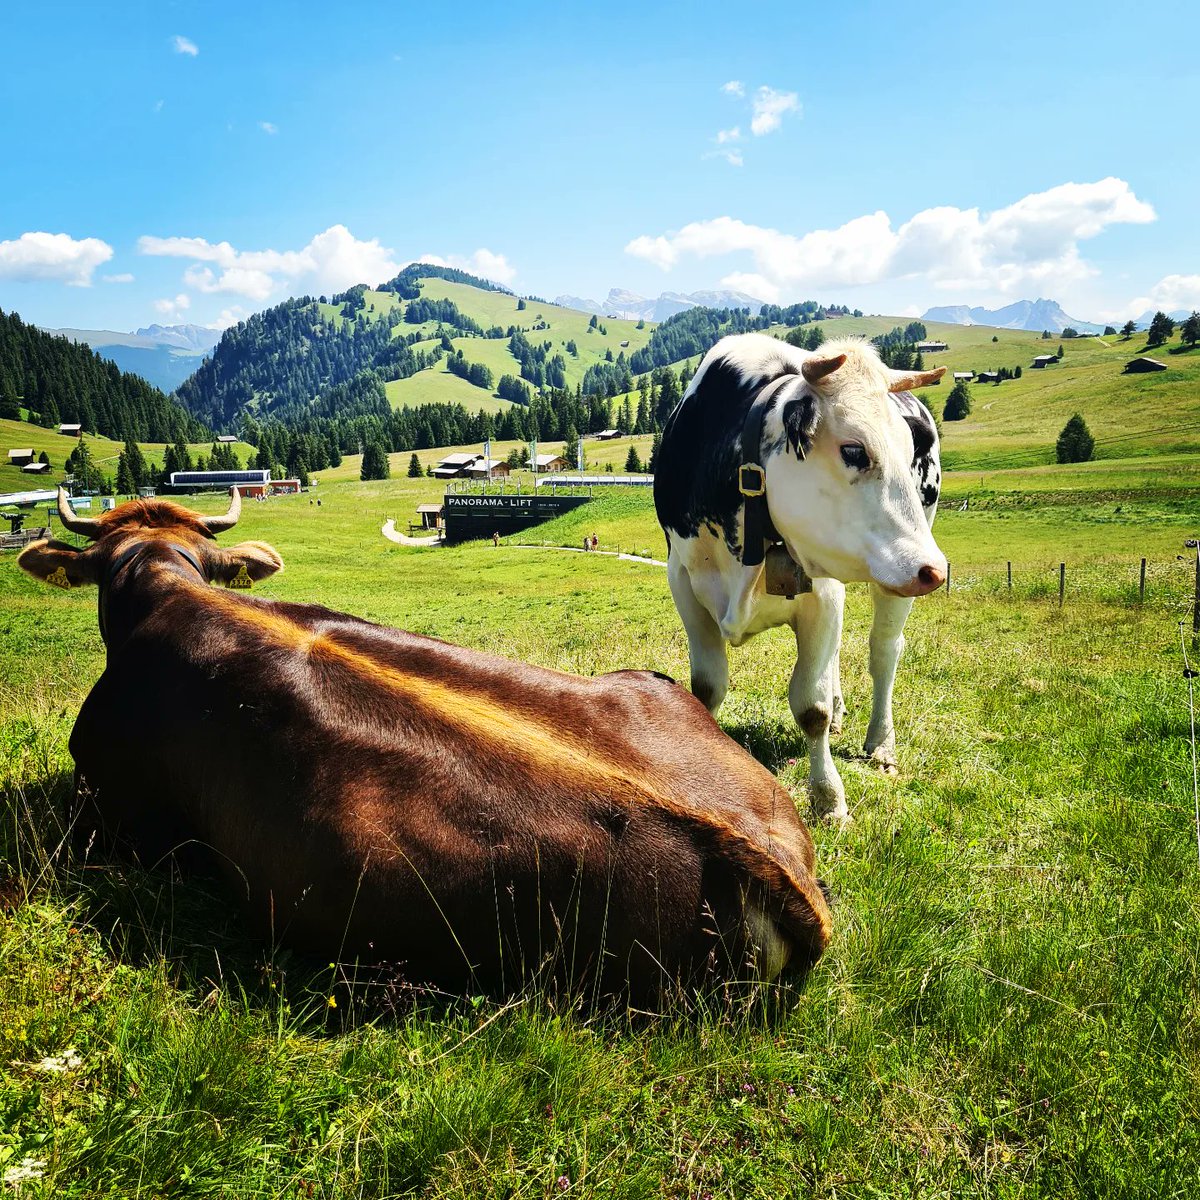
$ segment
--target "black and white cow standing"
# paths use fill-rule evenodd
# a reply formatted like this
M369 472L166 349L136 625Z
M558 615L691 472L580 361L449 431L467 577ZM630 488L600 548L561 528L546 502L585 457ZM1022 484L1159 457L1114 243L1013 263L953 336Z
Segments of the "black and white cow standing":
M818 814L847 818L844 788L830 755L829 733L839 731L843 705L838 663L846 582L870 582L875 609L869 648L874 701L865 747L878 767L895 772L892 688L904 643L903 628L914 598L942 585L948 565L930 533L941 483L937 435L931 415L908 390L936 382L944 371L904 372L886 369L872 345L861 339L832 340L813 353L759 333L725 337L710 350L665 427L656 464L654 491L657 515L667 537L669 586L688 635L692 691L715 713L728 691L727 643L739 645L768 628L787 624L796 633L797 657L789 688L790 707L809 744L809 795ZM801 569L784 594L771 594L767 577L789 556Z

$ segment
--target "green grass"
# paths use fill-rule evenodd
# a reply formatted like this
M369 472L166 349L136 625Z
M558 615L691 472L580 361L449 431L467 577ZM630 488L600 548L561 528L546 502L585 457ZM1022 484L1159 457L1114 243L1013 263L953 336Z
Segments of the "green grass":
M11 491L53 488L62 477L67 458L76 446L78 439L23 422L0 420L0 491ZM44 450L50 458L51 470L47 476L26 475L19 467L9 467L7 455L9 449L32 447L36 456ZM105 474L115 475L118 458L124 443L85 434L85 440L95 460ZM165 443L140 443L149 464L161 466L165 449ZM254 448L245 443L233 443L233 448L243 463L254 456ZM193 455L210 454L212 442L191 444L190 449Z
M849 829L815 828L819 870L834 896L835 941L804 989L785 989L777 1007L710 997L694 1015L586 1014L539 995L416 1006L343 968L307 963L252 942L215 884L65 854L56 811L70 788L70 724L104 661L91 593L48 590L0 560L0 1173L28 1157L46 1164L17 1196L611 1197L1192 1197L1200 1186L1200 1075L1197 866L1177 619L1189 612L1193 561L1179 543L1194 532L1194 463L1096 463L1066 470L951 475L947 495L972 498L968 512L944 511L935 528L955 567L955 588L917 602L896 698L901 778L888 781L858 761L869 706L864 589L851 588L843 663L849 722L836 748L856 822ZM384 541L378 527L441 489L430 481L342 482L323 479L320 510L300 496L248 506L237 535L275 544L288 569L256 589L264 596L319 602L391 624L582 674L637 665L686 678L686 644L660 569L610 558L482 545L411 551ZM733 688L720 720L800 797L807 763L785 699L791 637L777 630L732 653ZM595 528L605 545L662 549L647 493L613 494L536 531L566 545ZM1138 556L1152 559L1146 606L1128 603ZM1057 608L1055 565L1065 553L1072 567L1066 606ZM71 1047L80 1061L60 1074L36 1066ZM1011 597L1002 582L1008 559L1020 565Z

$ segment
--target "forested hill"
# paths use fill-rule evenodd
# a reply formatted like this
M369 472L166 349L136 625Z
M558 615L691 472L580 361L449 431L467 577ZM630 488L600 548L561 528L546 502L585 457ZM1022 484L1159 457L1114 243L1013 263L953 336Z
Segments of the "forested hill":
M20 419L25 408L31 421L53 429L61 423L81 424L83 431L122 441L155 442L195 442L208 439L212 432L174 400L138 376L124 372L83 345L61 336L54 336L22 321L18 314L0 312L0 418Z
M209 359L176 390L187 409L220 429L234 432L243 415L275 418L289 424L302 417L312 400L325 390L348 382L365 369L374 369L383 381L403 379L439 362L444 352L438 345L412 351L412 344L430 340L431 324L454 334L485 335L482 326L450 301L422 301L419 279L440 279L485 291L507 293L503 288L455 269L415 263L373 292L361 284L333 298L295 297L227 329Z

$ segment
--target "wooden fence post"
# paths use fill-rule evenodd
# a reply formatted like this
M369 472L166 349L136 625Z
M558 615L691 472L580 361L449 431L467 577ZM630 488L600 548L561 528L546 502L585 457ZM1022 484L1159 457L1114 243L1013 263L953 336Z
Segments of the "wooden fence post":
M1144 604L1146 577L1146 558L1141 558L1140 570L1139 593L1139 604Z
M949 594L951 590L951 565L948 559L947 561L947 567L945 585L947 593ZM1198 554L1198 561L1200 561L1200 554ZM1200 588L1200 583L1198 583L1198 588Z
M1193 635L1200 633L1200 545L1198 545L1196 556L1196 567L1194 601L1193 612Z
M1012 587L1012 565L1011 561L1007 561L1007 583L1008 589L1011 593Z
M1063 607L1065 588L1065 563L1060 563L1059 574L1059 607Z

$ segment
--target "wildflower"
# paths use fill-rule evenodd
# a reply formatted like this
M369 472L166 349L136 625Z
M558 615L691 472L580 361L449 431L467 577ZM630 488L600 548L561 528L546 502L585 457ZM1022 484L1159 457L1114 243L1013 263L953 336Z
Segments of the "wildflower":
M10 1167L5 1170L1 1181L6 1185L16 1185L28 1180L41 1178L44 1173L45 1160L37 1160L26 1156L17 1166Z
M33 1069L49 1073L65 1073L79 1068L82 1064L82 1058L74 1047L70 1047L58 1055L45 1057L39 1063L31 1064Z
M754 1089L752 1085L748 1083L744 1083L742 1086L742 1091L749 1094L753 1093Z
M328 1008L332 1009L336 1009L338 1007L337 1002L335 996L328 996L327 1004Z
M570 1180L568 1176L564 1174L559 1176L556 1182L557 1186L560 1191L565 1191L569 1189L570 1185Z

